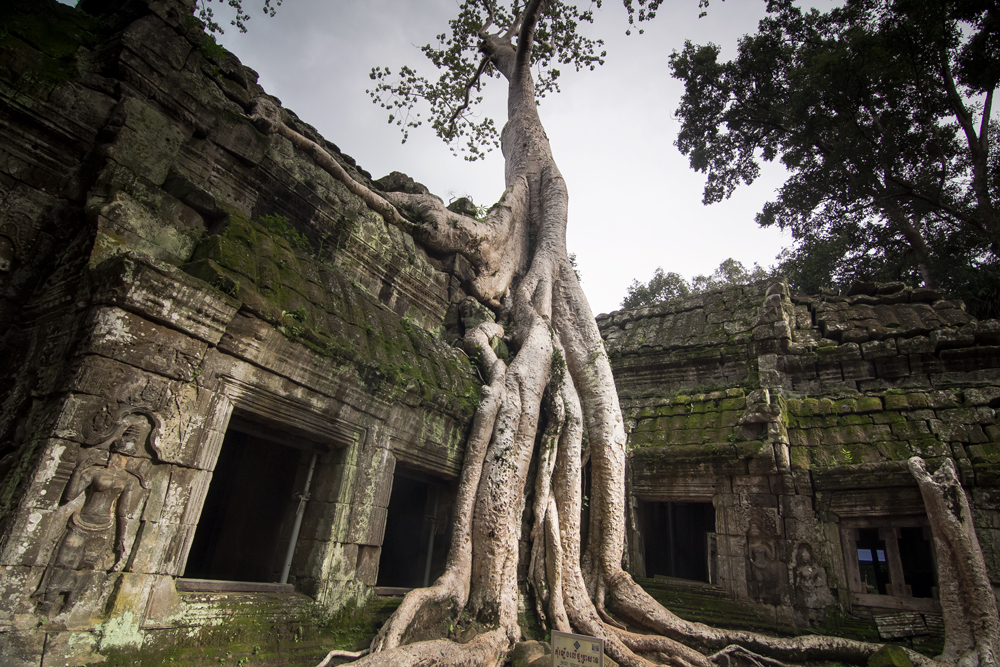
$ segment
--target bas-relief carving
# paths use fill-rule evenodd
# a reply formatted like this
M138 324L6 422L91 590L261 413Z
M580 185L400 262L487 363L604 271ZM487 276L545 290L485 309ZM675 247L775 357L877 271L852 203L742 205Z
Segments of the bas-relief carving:
M39 610L51 618L71 608L95 571L120 572L128 562L130 528L145 502L149 486L147 479L153 464L150 457L158 457L157 443L160 421L153 412L139 408L125 407L116 414L110 427L95 433L84 433L84 448L66 487L57 515L63 533L58 540L48 567L35 593Z
M752 599L765 604L781 605L781 580L784 570L784 564L779 560L778 547L775 532L769 521L759 516L752 516L746 534L747 544L748 594Z
M13 242L10 238L4 235L0 234L0 273L6 273L10 271L15 255L15 250Z

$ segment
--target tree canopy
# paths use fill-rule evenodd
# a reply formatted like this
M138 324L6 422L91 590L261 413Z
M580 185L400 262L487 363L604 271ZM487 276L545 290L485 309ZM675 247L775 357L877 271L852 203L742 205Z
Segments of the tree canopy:
M685 83L685 92L677 112L682 127L675 144L707 178L703 198L706 205L730 196L737 186L755 181L762 161L780 160L791 175L757 217L758 224L790 230L796 244L783 255L780 269L799 287L812 290L824 285L849 283L855 278L916 281L956 290L968 300L989 299L990 282L1000 284L1000 223L996 206L1000 192L1000 159L994 138L993 98L1000 79L1000 12L990 0L852 0L827 12L800 9L789 0L769 0L769 16L760 22L757 33L741 38L735 59L720 63L718 46L687 44L670 58L673 75Z
M748 270L740 261L730 258L723 261L711 275L698 275L689 280L674 271L665 273L662 267L657 268L652 278L646 283L641 283L635 278L627 289L627 293L621 304L622 308L628 309L651 305L708 291L764 280L770 277L774 274L757 264Z

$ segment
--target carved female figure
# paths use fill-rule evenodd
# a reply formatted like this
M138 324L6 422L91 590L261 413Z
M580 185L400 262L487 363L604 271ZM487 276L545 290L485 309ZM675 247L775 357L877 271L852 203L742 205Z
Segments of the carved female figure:
M97 436L95 453L83 458L72 475L65 490L63 507L77 506L67 521L65 532L56 549L54 558L36 593L42 600L40 604L51 616L72 605L82 586L80 573L96 570L118 572L126 565L128 553L126 542L132 512L141 499L140 495L148 486L141 472L126 466L148 441L155 450L155 430L159 422L151 412L127 407L119 415L118 423L109 431ZM101 460L101 452L108 450L107 462ZM113 549L109 552L108 543L113 540Z

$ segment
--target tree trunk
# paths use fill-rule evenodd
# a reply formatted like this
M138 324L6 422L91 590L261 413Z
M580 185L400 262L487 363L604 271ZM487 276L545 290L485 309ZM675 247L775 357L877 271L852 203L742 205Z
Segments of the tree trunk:
M1000 623L996 600L975 531L968 501L958 479L953 461L946 458L933 476L928 473L923 459L915 457L908 462L911 472L917 480L931 525L937 558L940 599L945 625L945 644L941 660L969 667L996 667L1000 658Z

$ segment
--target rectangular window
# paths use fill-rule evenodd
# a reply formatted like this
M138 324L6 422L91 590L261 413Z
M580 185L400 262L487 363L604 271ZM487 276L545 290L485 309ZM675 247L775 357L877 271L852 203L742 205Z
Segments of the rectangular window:
M935 565L930 529L924 517L887 517L847 520L840 525L849 585L853 604L864 606L922 611L937 611L939 607Z

